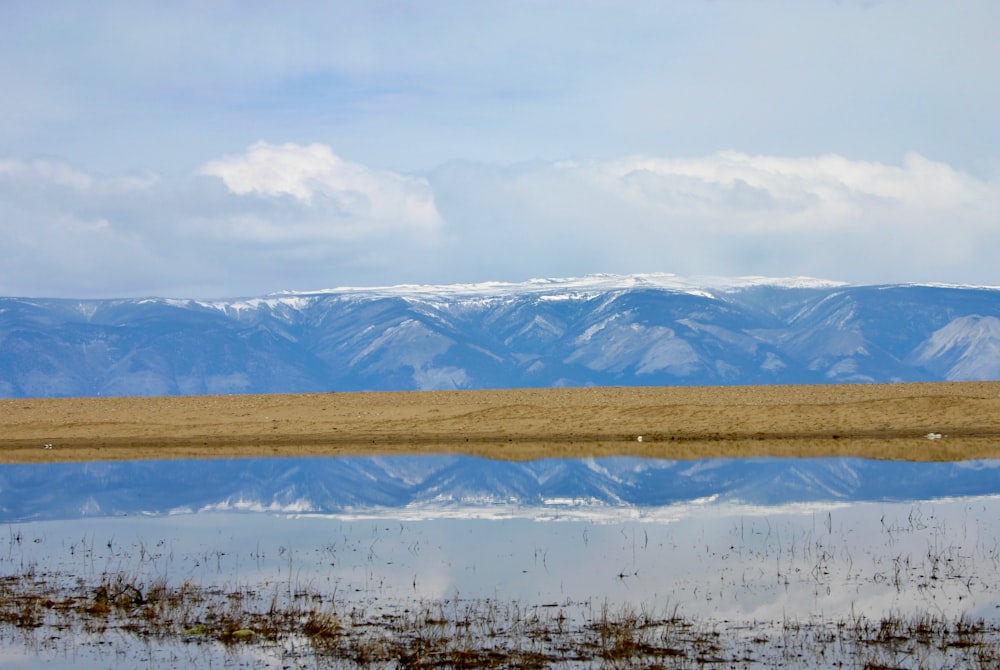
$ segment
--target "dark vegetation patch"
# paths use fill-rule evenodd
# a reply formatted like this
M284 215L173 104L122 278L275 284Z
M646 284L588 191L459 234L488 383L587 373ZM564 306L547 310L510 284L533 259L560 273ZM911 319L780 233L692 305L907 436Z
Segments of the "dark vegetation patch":
M116 644L170 642L238 648L257 646L269 654L307 658L323 667L484 668L606 667L611 668L768 667L791 664L800 667L860 667L869 670L917 667L995 668L1000 661L1000 626L982 619L890 614L878 619L859 617L836 621L738 623L684 618L677 611L658 613L632 607L566 603L533 606L490 599L422 601L396 607L345 605L327 593L288 586L267 592L245 588L204 587L189 581L173 586L163 579L147 580L139 574L104 573L92 581L56 573L40 573L30 566L0 578L0 629L8 640L19 631L26 639L40 632L92 640L116 639Z

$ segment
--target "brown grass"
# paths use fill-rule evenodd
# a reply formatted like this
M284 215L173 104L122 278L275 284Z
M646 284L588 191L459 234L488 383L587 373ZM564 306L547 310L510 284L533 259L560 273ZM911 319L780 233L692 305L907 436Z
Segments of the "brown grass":
M513 460L541 458L628 455L663 458L850 456L906 460L950 461L978 458L1000 458L1000 382L804 386L607 388L159 397L149 398L0 399L0 463L223 457L304 456L437 453L450 452ZM927 433L942 434L942 439L927 440Z

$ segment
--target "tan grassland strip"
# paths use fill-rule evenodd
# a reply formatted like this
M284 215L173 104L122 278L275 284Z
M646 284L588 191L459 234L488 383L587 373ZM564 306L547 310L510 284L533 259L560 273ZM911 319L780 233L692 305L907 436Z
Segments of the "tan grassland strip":
M458 453L508 460L622 455L676 459L710 458L851 456L895 460L936 461L1000 458L1000 382L964 382L956 383L713 387L619 387L426 392L331 393L319 394L85 398L0 400L0 463L238 457Z

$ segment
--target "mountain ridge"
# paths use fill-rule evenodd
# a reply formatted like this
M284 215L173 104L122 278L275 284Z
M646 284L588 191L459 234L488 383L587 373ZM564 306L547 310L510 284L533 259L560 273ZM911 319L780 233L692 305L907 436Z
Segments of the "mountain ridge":
M0 298L0 398L33 397L451 389L626 385L717 385L987 380L1000 378L1000 287L932 284L853 285L809 278L686 278L660 273L468 284L327 289L220 300L160 298L89 299Z

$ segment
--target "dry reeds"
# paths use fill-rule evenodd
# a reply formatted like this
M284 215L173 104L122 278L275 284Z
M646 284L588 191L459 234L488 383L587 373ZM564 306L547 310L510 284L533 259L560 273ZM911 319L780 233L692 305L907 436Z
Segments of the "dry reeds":
M994 667L1000 658L1000 627L980 619L892 614L873 620L858 616L847 621L742 625L726 622L690 620L678 615L678 607L665 614L628 606L551 604L536 606L492 600L422 602L393 610L344 609L324 594L304 590L264 593L244 588L223 589L187 582L171 586L164 578L145 582L136 574L106 573L91 582L58 574L40 574L30 566L0 579L0 627L28 632L43 628L96 637L117 633L143 640L178 640L193 644L254 645L276 649L293 641L318 661L349 667L460 668L537 668L584 664L613 668L638 667L682 668L721 664L760 668L777 663L793 663L801 667L821 667L831 663L871 669L905 667L915 659L923 666Z

